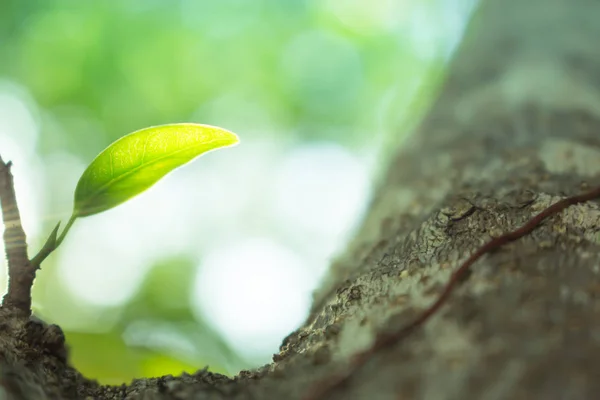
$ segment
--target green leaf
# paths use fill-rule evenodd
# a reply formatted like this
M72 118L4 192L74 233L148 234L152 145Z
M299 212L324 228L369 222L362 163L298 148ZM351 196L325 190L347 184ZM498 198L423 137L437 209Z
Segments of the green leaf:
M203 153L222 147L234 145L239 141L235 134L220 128L206 125L186 123L156 126L136 131L117 140L96 157L84 172L76 186L73 217L83 217L99 213L114 207L143 192L172 170L187 163Z

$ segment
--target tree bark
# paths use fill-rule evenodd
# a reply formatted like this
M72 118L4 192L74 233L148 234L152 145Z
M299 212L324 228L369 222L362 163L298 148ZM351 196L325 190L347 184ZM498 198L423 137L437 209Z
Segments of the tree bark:
M285 339L273 363L253 371L245 371L233 379L203 371L190 375L138 380L127 386L109 388L87 380L68 365L60 329L2 311L0 340L0 398L21 399L345 399L394 400L405 399L594 399L600 392L600 210L597 200L578 204L546 220L532 233L481 258L441 310L423 325L381 350L373 347L379 337L405 326L434 301L453 270L486 241L518 228L547 206L600 184L600 2L596 0L482 0L449 69L441 94L417 129L397 153L379 187L357 236L334 264L323 287L315 295L314 309L304 325ZM359 364L355 355L367 355Z

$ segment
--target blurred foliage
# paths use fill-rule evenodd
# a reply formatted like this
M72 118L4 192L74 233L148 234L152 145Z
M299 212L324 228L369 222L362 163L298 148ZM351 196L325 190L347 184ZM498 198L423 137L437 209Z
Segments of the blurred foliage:
M216 123L214 114L224 107L233 118L238 114L243 123L247 109L258 108L278 125L293 128L303 138L336 135L335 139L349 142L365 140L358 129L341 134L330 127L365 126L379 110L382 94L401 77L413 81L430 63L416 56L409 40L402 41L395 32L375 31L360 35L346 28L334 19L324 17L314 3L299 0L228 1L119 1L83 2L75 0L3 0L0 8L4 59L11 61L0 63L0 73L10 76L27 87L41 106L50 111L54 123L45 126L39 150L45 153L60 149L91 158L97 148L141 127L191 119L207 123ZM238 126L228 126L234 132Z
M443 64L419 53L401 23L391 25L382 5L389 6L402 22L416 6L435 12L434 3L424 0L389 2L352 2L354 26L330 10L346 7L344 2L300 0L119 0L88 1L72 0L1 0L0 5L0 78L8 79L26 88L40 109L40 134L36 150L41 158L67 153L87 162L111 142L129 132L151 125L188 121L223 126L246 137L259 136L278 141L333 140L355 149L378 143L391 147L399 135L382 136L422 110L433 89L428 88L406 115L405 110L422 79L435 83ZM192 371L209 364L213 370L231 373L251 365L230 349L208 325L190 310L190 283L195 272L196 262L178 254L171 259L156 261L134 298L115 309L98 309L82 304L63 287L51 265L41 271L35 290L36 302L42 305L52 299L55 310L64 305L87 328L66 332L74 363L85 375L115 385L135 377ZM43 319L52 312L41 305L38 312Z

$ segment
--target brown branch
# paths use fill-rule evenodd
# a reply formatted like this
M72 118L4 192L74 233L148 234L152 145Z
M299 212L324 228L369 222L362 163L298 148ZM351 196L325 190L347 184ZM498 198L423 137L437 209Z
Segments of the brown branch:
M0 201L4 226L4 242L6 255L8 263L8 291L2 302L2 307L26 316L31 315L31 290L37 269L31 265L27 253L26 235L23 229L16 199L10 161L5 163L0 156Z
M395 332L379 334L376 338L374 344L367 350L354 356L348 369L342 373L322 381L315 385L304 399L309 400L315 400L327 398L332 391L348 382L350 377L372 357L377 352L390 348L418 328L424 325L448 300L454 289L467 275L471 266L482 256L495 250L508 243L516 240L530 233L536 228L547 218L560 212L572 205L600 198L600 186L588 192L579 195L566 198L548 207L533 217L524 225L518 229L493 239L489 241L475 251L458 269L454 271L446 285L436 301L417 316L414 320Z

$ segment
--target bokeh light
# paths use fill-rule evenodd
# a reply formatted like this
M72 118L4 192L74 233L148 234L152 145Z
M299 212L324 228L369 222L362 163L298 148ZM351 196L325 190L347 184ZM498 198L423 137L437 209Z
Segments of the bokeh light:
M193 305L196 310L207 317L226 337L233 347L248 357L263 358L277 348L282 338L301 322L310 303L310 290L314 285L301 259L294 252L272 239L260 238L248 238L240 243L232 243L227 246L212 250L205 257L196 280Z

